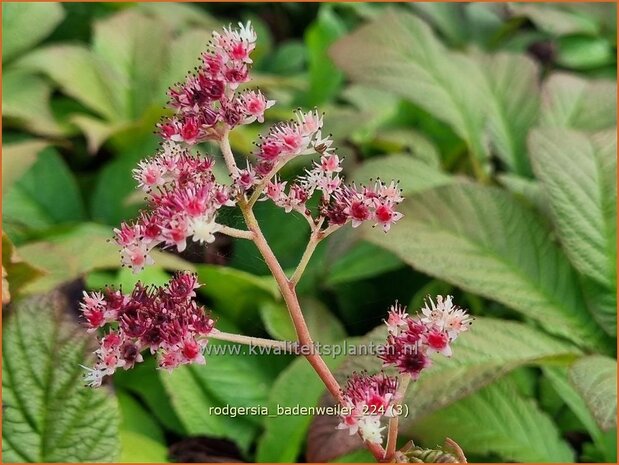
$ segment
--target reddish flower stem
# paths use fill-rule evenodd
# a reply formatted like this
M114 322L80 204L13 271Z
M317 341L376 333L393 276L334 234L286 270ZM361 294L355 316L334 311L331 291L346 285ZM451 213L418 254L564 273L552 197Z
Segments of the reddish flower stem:
M314 369L329 391L339 404L344 405L341 388L339 384L326 364L320 354L314 352L314 344L304 318L296 292L295 287L312 253L315 246L310 238L309 250L302 261L301 266L294 275L294 280L289 280L263 234L252 209L253 204L242 195L238 201L238 205L244 217L248 229L253 235L252 239L265 261L276 282L289 311L297 336L298 341L304 346L310 348L303 355ZM229 170L233 175L237 169L228 139L228 130L223 135L220 145L221 150ZM365 442L364 444L379 462L384 461L386 453L382 446L376 443ZM337 228L328 228L321 235L323 239Z

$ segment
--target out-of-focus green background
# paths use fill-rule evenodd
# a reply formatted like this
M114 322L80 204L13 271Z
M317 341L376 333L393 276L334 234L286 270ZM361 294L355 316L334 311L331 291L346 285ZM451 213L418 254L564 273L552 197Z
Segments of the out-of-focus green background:
M449 436L460 444L471 461L570 462L575 461L616 462L616 4L281 3L227 4L108 3L2 3L3 120L3 456L5 461L264 461L363 461L371 458L329 418L209 415L210 406L309 406L324 402L322 386L305 361L286 356L210 356L206 366L184 367L172 374L156 371L151 358L133 371L119 373L100 391L84 389L79 376L92 340L77 326L76 307L81 291L113 284L129 288L138 280L161 285L175 269L196 270L203 284L199 297L218 316L221 329L280 339L295 338L286 310L254 245L221 237L207 248L191 247L181 255L161 251L156 265L135 276L121 268L111 229L136 215L143 201L131 177L131 168L158 147L153 125L165 114L165 90L192 69L214 28L251 19L258 33L251 86L257 86L278 104L267 112L267 125L238 128L231 142L238 156L250 155L257 136L275 121L290 118L292 109L319 107L345 161L346 176L362 182L370 178L399 179L405 195L404 217L387 236L378 230L345 228L322 243L298 289L311 331L319 342L384 340L381 321L396 298L414 311L428 294L451 294L477 318L472 330L454 344L454 359L437 361L408 392L409 417L402 421L402 438L432 449ZM305 221L264 202L257 206L257 216L284 268L294 269L309 235ZM379 369L369 357L327 358L341 381L354 369ZM285 178L303 172L305 159L286 168ZM225 220L233 224L241 218L230 212Z

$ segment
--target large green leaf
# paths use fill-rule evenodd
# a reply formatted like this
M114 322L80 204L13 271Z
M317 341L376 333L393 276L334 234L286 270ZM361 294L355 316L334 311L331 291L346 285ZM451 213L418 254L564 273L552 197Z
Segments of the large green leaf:
M39 48L20 59L15 63L16 67L33 71L44 73L57 83L65 94L74 98L87 107L110 120L115 120L124 113L121 112L123 95L116 93L112 85L115 78L110 69L97 57L84 47L77 45L52 45L47 47Z
M570 384L568 377L569 371L569 367L553 367L547 366L542 368L545 379L549 380L553 388L560 397L584 426L592 438L597 453L602 455L603 461L611 463L616 462L617 451L616 450L616 439L614 447L608 437L609 435L602 432L596 423L596 421L579 392Z
M484 136L484 109L480 102L484 102L487 95L484 76L477 64L467 56L447 50L423 21L411 14L392 11L365 25L337 42L331 49L331 54L337 64L355 81L389 91L411 100L425 110L451 125L460 137L464 139L477 160L484 161L489 154Z
M64 12L60 3L50 2L44 3L12 2L2 3L2 59L3 63L26 51L41 41L52 32L57 25L61 22L64 16Z
M553 73L545 82L543 87L540 125L554 127L563 127L593 131L610 128L616 126L617 118L617 111L616 102L617 96L616 83L609 80L586 80L578 76L565 73Z
M419 438L425 446L432 447L444 441L445 436L452 438L468 453L477 454L498 454L503 460L523 462L572 462L575 454L561 437L557 428L549 416L538 407L534 400L525 398L520 394L513 383L508 380L501 380L454 404L414 423L407 431L415 438Z
M405 261L421 271L445 280L466 290L500 302L520 312L527 317L540 323L547 331L568 338L585 347L602 347L605 340L602 332L589 315L575 274L558 248L553 244L550 234L534 213L508 194L497 189L462 183L438 188L415 195L406 200L402 210L405 216L387 235L372 233L366 234L369 240L394 252Z
M3 224L8 225L13 229L27 233L32 230L43 229L52 224L83 220L85 215L83 201L75 177L59 154L52 148L37 151L36 159L29 169L13 183L3 199ZM25 166L19 167L19 163L27 163L27 160L14 160L10 158L19 156L32 158L37 147L34 141L28 146L23 143L8 145L9 149L5 155L8 159L3 165L8 164L9 176L18 175ZM25 149L33 151L28 153Z
M534 61L523 55L502 53L497 55L479 56L479 63L486 72L485 75L487 79L491 96L488 100L489 105L488 124L489 134L495 147L498 156L511 170L520 175L530 175L531 171L528 161L526 147L526 140L528 132L537 119L539 111L539 70Z
M95 23L92 51L98 57L105 62L110 73L110 85L115 95L119 96L121 105L120 114L129 120L139 117L150 105L163 103L165 97L158 92L160 89L159 82L164 72L168 57L170 34L164 22L150 18L131 10L126 11Z
M59 135L66 131L56 122L49 106L52 89L50 83L43 78L35 75L25 70L14 70L9 67L2 78L3 116L11 126L23 127L37 134L50 135Z
M81 377L83 371L79 364L91 364L86 356L91 340L73 319L60 297L48 295L22 301L14 305L3 329L3 462L67 462L114 461L119 451L118 430L118 408L115 401L105 389L94 390L84 386Z
M549 201L560 240L568 256L576 268L602 285L611 297L616 294L616 264L617 254L616 243L617 185L616 134L614 130L590 137L572 130L547 128L534 131L530 139L530 149L533 163L537 177L542 181L542 186ZM616 321L606 315L601 315L600 320L609 331L615 333ZM611 316L617 314L613 310Z
M599 355L593 355L579 360L571 367L569 375L570 380L585 401L599 426L603 430L608 430L617 425L617 360Z

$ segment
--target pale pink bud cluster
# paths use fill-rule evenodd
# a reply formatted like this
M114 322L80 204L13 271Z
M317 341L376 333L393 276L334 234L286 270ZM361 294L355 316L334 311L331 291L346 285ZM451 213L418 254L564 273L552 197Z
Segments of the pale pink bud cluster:
M147 193L148 207L133 223L123 223L120 228L114 230L116 242L121 248L122 265L130 267L136 272L152 262L149 252L160 243L183 252L188 237L193 237L193 241L210 243L214 241L214 235L222 227L214 221L217 213L222 206L234 206L236 194L231 187L219 184L215 180L212 170L214 163L211 158L191 155L188 151L167 142L157 156L141 162L133 173L141 188Z
M306 171L306 175L300 177L286 189L286 182L280 182L276 177L269 181L266 186L263 199L269 199L287 212L296 211L307 216L312 215L306 204L316 191L320 193L320 201L318 214L312 219L316 224L326 219L326 226L335 225L339 226L351 222L354 228L365 222L371 222L382 227L386 233L403 215L395 209L402 200L401 191L394 181L388 185L379 181L370 186L357 187L355 184L345 185L339 173L342 171L340 158L335 153L328 153L321 156L320 162L314 164L312 169Z
M144 287L141 283L137 284L131 294L126 295L118 290L107 289L102 293L84 293L81 309L89 331L94 331L100 328L111 327L110 331L99 340L101 346L96 350L97 362L93 368L88 368L85 377L87 385L95 387L100 385L104 376L113 374L117 368L129 369L144 359L140 353L148 348L152 354L157 354L159 367L170 370L182 364L197 363L201 364L205 363L203 351L207 341L206 336L213 330L214 322L202 307L198 306L195 301L195 290L199 287L195 275L188 273L178 273L163 287Z
M382 430L386 429L381 424L381 418L395 416L394 407L397 398L398 378L387 376L383 373L370 376L366 371L361 373L353 373L349 379L342 393L346 414L342 416L338 429L347 429L351 435L359 433L363 440L374 443L382 443Z
M439 295L436 299L436 304L431 298L427 299L420 315L410 317L401 306L397 303L391 307L387 321L388 335L387 343L380 355L385 366L395 366L400 373L410 375L413 379L417 379L422 370L431 365L431 353L439 353L450 358L452 354L451 343L457 338L459 334L467 330L472 323L472 319L466 311L454 305L452 296L443 297Z
M222 33L214 32L209 49L202 57L202 64L182 82L172 87L168 92L170 107L176 111L176 115L161 122L158 126L160 134L164 139L176 142L183 142L191 145L208 140L220 140L223 126L233 127L239 125L264 120L264 112L276 102L269 100L259 91L249 91L239 94L235 92L239 85L250 80L249 67L252 62L250 54L255 48L256 35L249 21L246 25L239 23L239 29L225 28Z

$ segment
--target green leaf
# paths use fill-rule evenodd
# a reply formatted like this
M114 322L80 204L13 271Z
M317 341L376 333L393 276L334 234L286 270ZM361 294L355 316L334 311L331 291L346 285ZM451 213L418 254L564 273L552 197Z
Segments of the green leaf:
M340 341L345 338L346 332L340 321L337 318L323 303L316 299L311 297L302 297L300 300L301 307L309 330L315 340L322 343L334 343ZM293 341L297 339L296 333L286 306L282 303L266 302L260 309L260 314L267 330L272 336L281 340Z
M213 407L258 407L266 405L269 392L280 367L280 363L275 363L277 355L252 355L242 346L210 340L207 349L207 366L194 365L177 368L173 373L161 372L160 377L185 428L190 435L204 435L227 438L235 441L242 450L247 451L262 421L262 417L248 414L235 416L231 414L217 414L209 409ZM216 350L222 351L228 349L224 354Z
M606 39L586 36L567 36L560 38L557 42L557 56L556 60L559 65L577 70L585 70L613 64L616 59L616 55L611 45Z
M130 120L140 117L149 106L163 103L165 97L160 92L160 79L165 69L168 58L170 35L165 23L159 20L147 17L133 10L127 10L95 23L92 52L105 63L110 74L110 87L119 100L120 106L118 115Z
M149 438L154 441L161 443L164 442L164 437L163 432L156 420L132 396L123 390L119 390L116 394L119 403L121 415L121 420L120 429L123 431L129 431Z
M147 436L131 431L124 430L120 432L120 437L122 445L122 450L119 463L160 463L168 462L168 449L161 443L155 441Z
M570 6L565 4L546 4L542 3L538 4L528 3L512 3L509 8L516 14L528 17L538 28L555 36L576 33L581 33L595 35L598 31L598 26L592 17L581 14L577 11L569 11Z
M331 49L331 55L338 66L355 81L389 91L412 101L435 116L451 125L459 136L465 141L477 161L484 162L489 155L484 136L484 109L480 102L486 102L487 91L484 84L485 78L476 62L464 55L448 51L438 40L427 24L411 14L392 11L367 24L337 42Z
M18 248L18 252L25 260L47 272L45 276L30 284L25 288L25 292L42 292L53 288L63 283L82 277L87 273L93 270L109 268L120 268L120 261L118 247L110 240L112 233L109 228L91 223L83 223L78 226L62 233L49 237L45 240L30 243ZM158 265L167 269L194 270L194 265L174 255L159 251L155 251L151 255Z
M260 462L296 462L302 448L312 417L305 415L274 415L264 419L264 425L265 431L259 440L255 461ZM316 406L325 388L321 380L307 361L303 358L298 358L283 371L275 382L268 397L267 405L270 412L277 412L277 407L293 407L297 406L306 407ZM344 358L324 357L325 362L330 369L334 371Z
M400 258L417 269L466 290L500 302L520 312L527 317L540 323L548 332L566 337L585 347L604 347L605 337L589 315L575 274L558 248L553 244L549 232L535 215L507 193L497 189L468 184L452 184L408 197L401 209L405 217L386 235L367 232L366 236L370 241L396 253Z
M400 180L399 186L402 190L404 195L408 195L435 187L442 186L453 182L453 178L436 168L431 166L424 162L409 155L390 155L385 157L378 157L368 160L355 170L352 176L354 180L360 183L367 184L370 179L375 179L379 178L387 183L393 180Z
M170 45L169 59L163 76L160 83L159 95L156 96L156 101L161 101L161 96L166 95L168 88L176 82L183 80L187 74L188 70L192 69L199 64L201 54L205 49L208 42L212 37L210 29L191 29L176 37L171 40ZM173 4L176 6L190 6L187 4ZM147 4L153 6L157 4ZM147 5L146 3L140 5Z
M598 134L594 137L566 129L540 129L533 132L530 139L530 150L536 174L541 181L544 192L549 201L553 217L562 245L571 261L579 271L601 284L611 298L616 295L616 265L617 253L616 244L617 186L616 135L614 131ZM616 331L616 321L604 313L594 315L609 332Z
M349 282L372 277L385 272L394 270L403 266L402 261L396 256L385 250L365 241L362 241L354 246L330 266L326 281L329 286L335 286L341 283Z
M248 319L251 312L257 312L259 305L261 301L272 301L280 298L275 281L272 277L260 277L234 268L212 265L199 265L198 270L199 281L205 285L199 288L199 292L213 299L216 313L227 316L236 322L238 318Z
M543 86L541 115L540 116L540 124L546 127L563 127L593 131L616 127L617 117L616 101L617 97L616 82L608 80L586 80L574 75L563 73L553 73L545 82Z
M600 428L605 431L617 426L617 363L615 359L599 355L592 355L579 360L570 368L569 379L576 389L584 399Z
M117 121L123 114L121 110L123 95L119 95L111 85L115 78L112 70L108 69L107 65L85 48L77 45L53 45L35 50L17 61L14 67L44 73L60 86L61 90L67 95L74 98L87 107L109 120Z
M2 167L2 191L4 194L8 192L10 187L28 171L36 161L39 153L50 145L47 141L43 140L32 139L5 145L3 148Z
M15 300L20 294L22 288L32 281L44 275L43 271L22 260L8 236L3 231L2 236L2 280L3 284L2 289L3 305L11 300Z
M492 98L489 99L488 129L498 157L505 163L510 170L523 176L531 176L531 169L528 162L526 143L527 134L537 119L539 111L539 69L534 61L523 55L503 53L490 56L479 56L480 66L484 69Z
M94 390L84 386L81 377L83 370L79 365L92 363L86 357L91 341L82 328L77 325L59 296L48 295L18 302L13 308L3 327L3 361L2 365L3 395L3 462L108 462L116 460L119 449L118 436L118 408L114 398L104 389Z
M605 455L604 460L612 463L615 462L616 451L612 454L608 454L609 450L607 446L608 442L604 434L597 425L595 419L581 396L569 382L568 377L568 368L564 367L542 367L545 378L549 380L555 390L584 426L591 436L599 452Z
M309 91L303 98L304 104L308 106L321 104L335 96L341 86L343 79L342 73L334 66L327 53L328 49L345 31L345 27L338 15L333 13L332 5L320 5L317 19L308 28L305 33L305 42L308 53L309 81L310 85Z
M136 10L166 23L167 27L177 32L184 31L188 28L195 27L203 30L210 31L221 26L217 19L212 17L202 8L197 5L189 3L139 3L134 6ZM205 43L200 45L204 47Z
M120 389L117 394L122 420L120 426L120 433L121 449L120 462L124 463L139 462L168 462L168 453L162 429L153 417L129 394Z
M23 127L29 131L44 135L60 135L66 132L55 120L50 108L50 96L52 91L50 83L41 77L24 70L15 70L10 68L5 73L2 80L3 104L3 116L11 126Z
M138 364L132 369L127 371L119 371L113 376L114 385L139 396L140 398L148 408L157 418L165 428L181 436L186 435L186 432L179 418L173 408L169 397L166 391L156 368L154 357L145 357L145 362Z
M466 453L483 454L495 453L505 460L521 462L572 462L575 454L561 437L557 428L549 417L536 404L534 400L523 397L511 382L503 380L482 389L477 393L459 401L451 406L414 423L410 432L426 445L431 447L443 442L446 434L458 443Z
M63 8L60 3L49 2L45 3L11 3L2 4L2 37L3 41L2 48L2 61L5 63L36 45L51 33L62 20L64 16Z
M14 183L3 202L3 206L6 210L2 222L29 225L29 218L22 213L20 207L25 201L41 212L41 217L45 218L51 223L59 223L83 220L85 215L84 207L80 192L73 174L59 154L52 148L47 148L39 152L36 160L27 172ZM23 153L24 145L16 147L22 151L15 153L9 152L8 156L18 156Z

